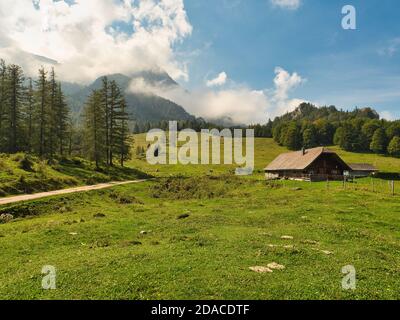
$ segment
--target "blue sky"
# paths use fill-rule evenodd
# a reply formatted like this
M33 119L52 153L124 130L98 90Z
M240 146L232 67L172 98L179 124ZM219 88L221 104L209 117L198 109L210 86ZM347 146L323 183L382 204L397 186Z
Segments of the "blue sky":
M290 72L296 72L306 79L291 95L321 104L333 104L341 108L348 109L357 106L372 106L387 116L400 117L400 2L396 0L328 0L302 0L298 9L290 9L273 5L270 0L184 0L189 21L193 28L192 35L176 48L184 52L195 52L189 63L189 82L183 85L193 88L224 71L232 81L257 89L263 90L272 86L275 67L279 66ZM345 30L341 27L342 7L347 4L353 5L357 11L357 30Z
M395 0L65 0L0 0L0 56L10 63L20 63L27 75L34 76L44 62L38 56L58 62L56 69L59 78L64 81L88 84L98 77L114 73L134 74L140 71L158 68L165 70L187 90L164 91L159 88L150 88L142 83L132 85L132 90L149 90L181 105L192 114L209 119L229 118L236 122L245 123L262 122L295 108L301 101L308 101L321 105L333 105L345 109L369 106L375 108L386 118L400 118L400 1ZM343 5L352 5L356 8L357 30L342 29Z

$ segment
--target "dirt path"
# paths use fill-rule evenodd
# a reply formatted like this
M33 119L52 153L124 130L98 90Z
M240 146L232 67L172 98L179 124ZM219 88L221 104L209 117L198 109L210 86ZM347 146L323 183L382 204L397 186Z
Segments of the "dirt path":
M0 205L10 204L19 202L33 200L53 196L67 194L82 192L103 189L121 185L143 182L147 180L131 180L133 181L113 182L100 184L88 186L84 186L66 189L52 191L34 194L14 196L5 198L0 198Z

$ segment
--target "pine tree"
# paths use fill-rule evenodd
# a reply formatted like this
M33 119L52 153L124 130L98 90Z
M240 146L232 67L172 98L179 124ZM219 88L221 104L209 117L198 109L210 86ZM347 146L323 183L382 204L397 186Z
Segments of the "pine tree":
M129 156L130 145L129 140L129 132L128 123L129 119L128 115L126 111L126 102L123 98L120 104L120 109L116 116L117 124L116 136L115 137L117 151L119 154L120 164L123 168L125 160L127 160Z
M56 109L55 118L55 130L58 141L59 153L60 156L64 156L66 143L67 141L68 133L70 125L69 118L69 111L68 106L65 100L65 97L62 91L61 82L57 86L56 100L55 105Z
M89 159L95 162L97 170L104 159L108 160L107 157L107 146L105 136L106 131L105 122L105 114L102 108L103 96L104 92L95 90L89 97L84 110L85 134L85 151Z
M110 85L107 77L103 77L102 82L102 88L99 92L101 96L101 102L102 112L104 112L105 119L104 117L105 134L106 160L107 166L111 165L112 161L110 157L111 153L110 130L110 120L111 116L110 103Z
M128 115L126 111L126 102L124 97L115 81L112 81L110 85L110 101L109 108L110 106L109 121L109 140L110 144L109 157L109 163L112 167L114 154L118 154L120 161L121 165L123 166L129 152L129 145L127 141L129 132L128 125Z
M50 72L49 89L49 103L47 112L48 118L48 124L49 128L48 133L49 146L48 144L50 160L54 157L55 151L57 148L57 140L58 135L57 128L57 118L58 108L57 103L58 85L56 81L56 77L55 72L53 67Z
M4 152L7 150L6 141L6 134L5 125L7 110L8 109L7 104L7 88L8 84L7 79L7 67L5 61L2 59L0 59L0 152Z
M38 153L40 157L44 157L47 153L47 141L48 133L47 129L48 121L48 117L47 113L48 109L48 103L49 99L48 94L48 90L47 73L43 67L39 71L39 75L38 79L35 84L36 85L37 103L38 105L36 119L37 117L39 135L38 140Z
M26 146L26 148L27 152L31 153L32 151L33 143L34 121L35 103L35 99L32 79L30 77L28 87L26 95L26 108L25 115L27 131Z
M9 83L8 90L8 107L9 107L7 120L8 120L8 153L14 153L20 150L21 148L23 138L22 129L22 112L24 100L24 89L23 85L24 79L23 72L20 66L14 65L10 65L7 69L7 75Z

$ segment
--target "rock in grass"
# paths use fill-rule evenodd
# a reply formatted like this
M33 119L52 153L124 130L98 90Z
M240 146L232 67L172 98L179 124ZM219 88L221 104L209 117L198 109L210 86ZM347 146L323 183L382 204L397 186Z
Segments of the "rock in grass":
M149 232L142 230L144 231L140 231L140 235L147 235L148 233Z
M282 238L280 239L287 240L293 240L294 239L293 236L284 235L280 237Z
M96 214L92 216L95 218L102 218L106 217L106 215L102 213L96 213Z
M319 245L319 242L318 241L306 239L306 240L301 241L301 243L306 244L315 245Z
M178 219L185 219L189 217L190 215L186 213L184 214L182 214L178 216Z
M271 273L274 271L270 269L270 268L262 266L252 266L254 267L249 267L250 270L257 273Z
M0 217L0 223L7 223L13 220L14 218L14 216L10 214L6 214L8 213L4 214L1 214Z
M269 269L274 270L284 270L285 268L286 267L275 262L271 262L273 263L269 263L267 266Z

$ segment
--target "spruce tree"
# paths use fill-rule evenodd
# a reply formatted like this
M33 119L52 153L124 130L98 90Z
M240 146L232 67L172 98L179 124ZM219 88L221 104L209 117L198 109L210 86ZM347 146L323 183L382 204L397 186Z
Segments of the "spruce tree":
M89 97L85 107L84 112L85 136L84 134L85 142L85 150L87 157L91 160L95 162L97 170L105 159L107 162L107 148L105 136L106 131L105 120L105 114L102 108L103 92L95 89Z
M110 85L110 102L109 127L110 133L109 137L110 141L109 163L112 167L114 154L118 154L122 167L126 158L129 150L129 146L127 141L128 137L128 115L126 111L126 102L124 97L115 81L112 81Z
M106 156L106 160L107 166L111 164L110 154L111 154L110 131L110 116L111 118L110 112L111 114L110 107L110 85L107 77L103 77L102 82L102 88L99 92L99 93L101 97L101 105L102 111L100 111L104 113L105 138Z
M60 157L64 156L66 144L68 141L68 131L70 130L69 111L68 106L65 100L65 97L62 91L61 82L57 86L56 100L55 105L56 109L55 118L55 130L58 141L59 153Z
M49 98L48 95L48 90L47 73L43 67L39 71L39 76L35 84L37 97L36 98L38 107L37 108L37 112L36 119L38 126L38 153L40 157L44 157L47 153L48 121L48 113L47 115Z
M26 109L25 113L26 129L27 134L26 143L26 148L27 152L32 153L33 143L34 122L35 110L35 99L32 79L30 77L27 90L26 97Z
M20 66L14 64L7 67L7 75L9 84L8 88L8 113L7 120L8 124L7 128L8 134L8 153L14 153L21 150L22 140L23 140L22 125L22 112L24 101L24 88L23 84L24 80L23 72Z
M5 61L2 59L0 59L0 152L6 152L7 150L6 141L7 143L6 137L7 131L6 133L5 124L8 106L7 105L7 88L8 84L7 79L7 67Z

